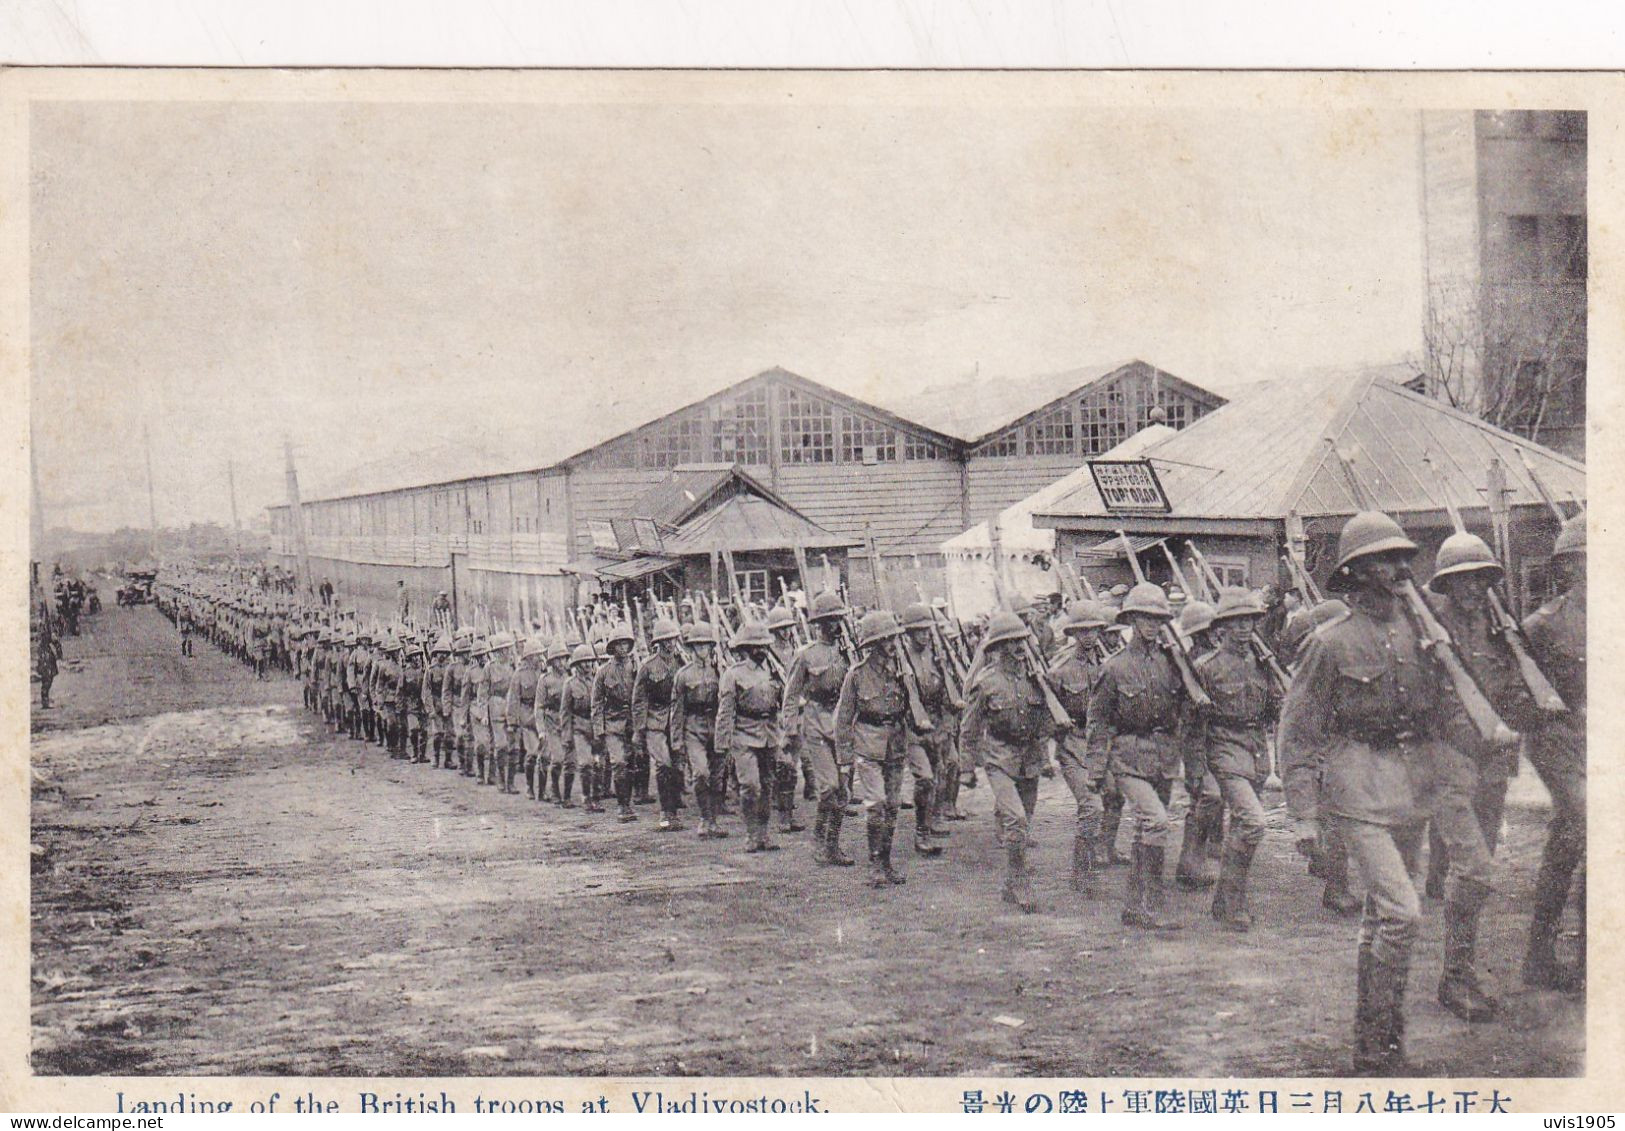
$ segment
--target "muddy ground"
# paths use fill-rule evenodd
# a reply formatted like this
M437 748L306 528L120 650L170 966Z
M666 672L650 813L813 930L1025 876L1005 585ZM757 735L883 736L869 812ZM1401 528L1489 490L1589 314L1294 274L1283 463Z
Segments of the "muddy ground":
M263 683L203 642L183 661L172 628L154 609L108 609L71 640L52 709L33 716L32 1065L37 1074L557 1075L564 1074L1311 1076L1345 1074L1352 1012L1354 923L1327 915L1288 838L1278 794L1251 888L1259 927L1244 937L1216 930L1203 895L1173 894L1190 928L1165 937L1124 930L1113 897L1085 904L1067 890L1071 801L1059 778L1042 783L1037 828L1041 915L1024 916L998 901L1000 866L985 788L964 795L973 820L957 825L945 858L907 861L909 884L877 894L863 885L863 869L815 869L804 832L776 854L745 856L739 828L723 843L654 834L650 809L637 826L535 804L331 735L300 709L297 685L282 676ZM1472 1027L1443 1012L1432 999L1441 963L1439 908L1432 904L1412 978L1411 1055L1429 1075L1555 1076L1583 1071L1583 1007L1571 998L1523 991L1515 979L1546 814L1544 792L1528 770L1516 785L1498 874L1502 897L1485 916L1484 970L1504 995L1504 1020ZM847 822L847 849L860 849L861 820Z

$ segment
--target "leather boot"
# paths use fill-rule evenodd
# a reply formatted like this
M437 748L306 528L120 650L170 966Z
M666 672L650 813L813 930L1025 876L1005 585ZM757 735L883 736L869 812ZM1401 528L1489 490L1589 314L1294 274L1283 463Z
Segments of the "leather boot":
M1346 846L1335 832L1328 837L1321 859L1322 873L1324 880L1322 907L1340 916L1350 916L1360 911L1363 905L1362 901L1353 895L1348 886L1348 855Z
M1111 866L1131 864L1134 857L1123 855L1118 849L1118 836L1121 822L1122 808L1121 804L1114 805L1108 804L1105 809L1103 819L1102 839L1108 855L1106 863Z
M1175 883L1184 890L1202 890L1213 886L1216 880L1208 870L1207 856L1204 842L1203 803L1197 802L1188 809L1185 816L1181 849L1175 872Z
M535 762L527 759L525 767L526 794L529 799L534 800L538 799L537 788L537 766ZM544 783L545 781L545 770L544 772Z
M830 804L826 831L827 853L827 862L833 866L844 867L854 866L856 862L853 858L844 854L840 846L839 840L845 812L838 799Z
M1209 860L1221 863L1225 852L1226 828L1226 810L1221 800L1217 800L1211 805L1208 818L1203 824L1204 842Z
M1073 890L1087 899L1097 899L1100 894L1098 880L1099 876L1096 864L1098 858L1096 841L1078 834L1074 839L1072 863L1071 885Z
M614 790L619 812L620 823L631 823L638 819L633 807L633 784L631 770L623 765L612 769Z
M1030 914L1038 912L1038 905L1025 860L1026 847L1024 842L1007 846L1007 871L1003 894L1004 901L1013 904L1024 913Z
M771 793L764 787L756 800L756 824L759 846L759 851L778 851L781 847L770 838L770 829L773 799Z
M603 813L604 809L600 802L602 792L599 781L600 771L596 765L589 765L581 770L583 805L584 812L595 814Z
M869 859L869 869L868 882L871 887L885 887L889 885L887 870L882 857L885 835L885 820L883 814L876 810L869 813L866 825Z
M1133 850L1127 900L1122 917L1124 924L1154 930L1178 930L1182 924L1164 914L1165 891L1163 885L1164 848L1136 844Z
M1226 850L1211 910L1212 916L1226 929L1243 933L1250 931L1253 921L1246 904L1246 884L1255 846L1239 843Z
M882 860L885 876L888 883L894 885L902 885L906 883L906 875L895 868L893 863L892 854L897 818L897 810L888 806L882 841Z
M796 821L794 807L795 800L793 791L789 791L780 798L778 811L779 815L779 832L789 834L804 831L807 827Z
M813 847L813 856L815 863L822 865L829 865L827 836L829 820L828 806L821 801L816 809L815 816Z
M1521 972L1522 982L1531 988L1556 990L1567 993L1583 992L1586 980L1583 965L1571 966L1559 963L1556 953L1556 942L1575 864L1572 855L1563 853L1557 846L1547 844L1535 883L1535 901L1528 942ZM1578 887L1577 909L1581 940L1585 933L1584 878L1582 873ZM1584 949L1579 953L1583 963Z
M929 857L941 856L943 848L933 842L931 826L933 784L929 781L916 781L914 789L914 812L915 824L914 847L917 854Z
M1356 1075L1377 1076L1387 1075L1393 1070L1396 1050L1390 1046L1393 983L1391 972L1380 978L1370 942L1361 942L1357 959L1357 991L1354 1032L1353 1070Z
M1445 907L1444 972L1438 988L1439 1003L1460 1018L1470 1022L1488 1022L1498 1014L1499 1002L1480 988L1474 966L1478 917L1488 890L1484 885L1458 879L1453 897Z

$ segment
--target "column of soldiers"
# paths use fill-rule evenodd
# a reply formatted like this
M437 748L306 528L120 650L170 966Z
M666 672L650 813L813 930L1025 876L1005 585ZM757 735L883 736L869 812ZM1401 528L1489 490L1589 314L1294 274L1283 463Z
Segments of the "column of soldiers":
M1491 895L1492 857L1515 753L1480 736L1437 661L1441 646L1418 626L1404 597L1416 546L1389 517L1370 511L1345 524L1327 600L1304 604L1282 626L1273 603L1238 588L1175 608L1162 588L1147 581L1101 599L992 615L963 679L941 647L946 612L923 603L855 615L835 592L817 595L801 618L786 604L760 618L652 620L643 649L632 624L620 623L585 640L531 639L467 629L371 631L320 608L261 602L201 586L160 586L160 607L248 663L280 660L303 682L304 702L338 733L513 793L568 809L580 807L636 824L639 804L659 802L658 832L678 832L691 795L705 841L729 837L721 818L738 810L749 854L777 851L773 832L797 833L797 772L814 807L813 858L821 866L853 866L840 841L847 816L864 815L869 884L879 890L907 882L894 846L906 772L912 779L913 850L922 861L941 857L962 782L983 771L1005 860L1001 898L1024 912L1036 912L1033 822L1042 777L1059 772L1076 806L1069 882L1082 899L1100 899L1105 869L1126 862L1120 920L1127 928L1159 932L1181 928L1167 882L1175 783L1188 799L1173 880L1180 890L1212 892L1208 912L1221 929L1246 933L1255 922L1247 884L1267 823L1262 795L1275 758L1299 847L1325 882L1328 910L1362 914L1356 957L1355 1069L1366 1073L1403 1071L1404 993L1422 906L1414 877L1431 827L1433 890L1445 892L1445 966L1438 1001L1469 1022L1494 1018L1498 1006L1475 972L1478 918ZM1529 987L1574 991L1584 987L1585 755L1584 516L1565 524L1552 558L1564 592L1510 633L1490 616L1485 596L1503 570L1480 538L1459 533L1442 546L1424 599L1471 678L1517 731L1554 804L1522 975ZM1529 659L1550 677L1567 709L1544 713L1532 704L1511 634L1526 640ZM1573 964L1558 961L1559 925L1574 887L1581 939ZM1259 633L1274 620L1278 656L1292 668L1289 685ZM1363 901L1350 894L1350 862L1365 888ZM1120 831L1131 844L1126 859L1116 857Z

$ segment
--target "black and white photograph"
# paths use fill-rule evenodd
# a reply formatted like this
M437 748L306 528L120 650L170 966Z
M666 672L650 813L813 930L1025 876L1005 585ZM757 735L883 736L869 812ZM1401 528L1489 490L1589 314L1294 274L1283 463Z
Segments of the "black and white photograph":
M491 76L193 75L174 89L31 97L24 118L29 433L28 1070L35 1078L117 1077L125 1111L150 1077L1252 1079L1338 1080L1515 1081L1598 1072L1587 1038L1587 443L1588 145L1599 115L1544 88L1516 103L1346 87L1320 98L1146 82L1131 91L1074 75L626 72Z

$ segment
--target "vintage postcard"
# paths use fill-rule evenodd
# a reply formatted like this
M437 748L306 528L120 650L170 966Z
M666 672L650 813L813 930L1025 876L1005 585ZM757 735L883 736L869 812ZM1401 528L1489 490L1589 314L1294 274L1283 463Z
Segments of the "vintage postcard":
M4 722L8 996L0 1105L14 1111L1307 1113L1619 1110L1618 878L1619 822L1587 818L1619 796L1618 727L1586 702L1610 694L1611 605L1587 617L1588 535L1606 557L1617 493L1625 81L1603 74L290 71L39 70L0 74L7 515Z

